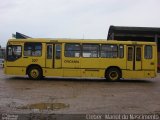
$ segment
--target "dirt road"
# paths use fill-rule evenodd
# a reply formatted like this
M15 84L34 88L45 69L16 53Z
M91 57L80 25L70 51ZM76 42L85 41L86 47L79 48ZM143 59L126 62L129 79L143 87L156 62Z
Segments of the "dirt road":
M99 114L105 113L103 114L109 113L113 114L114 113L125 113L131 114L135 113L142 114L140 113L147 114L151 114L153 113L160 114L160 75L156 78L152 79L138 80L124 80L120 82L108 82L103 79L85 79L51 78L47 78L38 81L30 80L26 77L19 77L7 76L3 74L2 69L0 69L0 113L14 113L18 114L25 113L40 113L71 114L87 114L94 113Z

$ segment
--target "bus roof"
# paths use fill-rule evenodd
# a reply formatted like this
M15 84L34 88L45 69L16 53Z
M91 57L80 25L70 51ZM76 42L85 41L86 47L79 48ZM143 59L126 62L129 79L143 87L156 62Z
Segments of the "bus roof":
M156 42L143 42L136 40L138 41L120 41L114 40L98 39L78 39L62 38L29 38L27 39L9 39L8 42L15 42L19 43L30 42L41 42L56 43L102 43L117 44L147 44L156 45Z

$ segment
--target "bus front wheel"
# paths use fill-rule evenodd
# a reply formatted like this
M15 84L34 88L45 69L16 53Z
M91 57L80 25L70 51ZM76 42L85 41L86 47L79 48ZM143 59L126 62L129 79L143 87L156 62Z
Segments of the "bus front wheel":
M37 66L32 66L34 67L30 67L28 71L28 75L30 79L37 80L42 78L43 77L42 72L42 70Z
M120 79L121 75L121 73L119 69L115 68L109 68L111 69L107 70L105 76L107 80L112 81L118 81Z

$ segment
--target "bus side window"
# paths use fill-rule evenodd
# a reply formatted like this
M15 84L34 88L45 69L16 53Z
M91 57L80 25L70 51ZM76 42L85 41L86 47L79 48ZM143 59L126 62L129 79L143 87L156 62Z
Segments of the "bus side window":
M103 44L101 47L101 57L104 58L117 58L118 56L118 46L113 44Z
M35 57L40 56L42 55L42 43L29 42L25 42L27 43L24 43L24 56L37 56Z
M152 59L152 46L150 45L146 45L144 49L146 50L144 50L145 54L144 52L144 58L147 59Z
M82 45L82 49L83 51L82 56L86 58L98 58L99 56L99 44L84 44Z
M80 57L81 53L81 49L80 44L76 43L66 43L65 46L65 57Z

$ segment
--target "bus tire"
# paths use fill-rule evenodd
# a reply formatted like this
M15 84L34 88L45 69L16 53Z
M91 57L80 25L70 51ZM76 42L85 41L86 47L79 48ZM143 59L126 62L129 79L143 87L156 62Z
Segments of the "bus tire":
M107 70L105 75L106 79L113 82L116 81L120 80L121 74L120 70L116 68L112 67L114 68L111 68Z
M29 68L28 73L29 78L34 80L38 80L42 78L43 77L41 68L37 66L33 66Z

